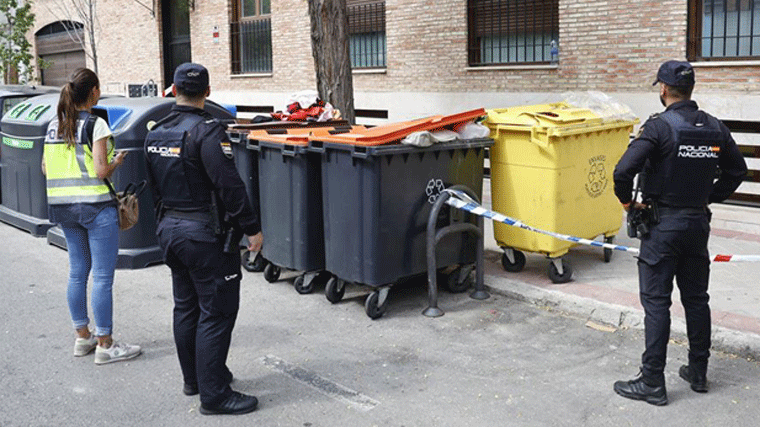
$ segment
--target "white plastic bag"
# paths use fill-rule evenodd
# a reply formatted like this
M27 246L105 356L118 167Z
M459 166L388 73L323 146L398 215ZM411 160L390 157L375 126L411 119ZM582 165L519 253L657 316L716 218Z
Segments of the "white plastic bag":
M297 101L302 109L306 109L316 102L318 98L318 92L314 90L303 90L290 95L290 96L285 106L290 105Z
M461 139L468 139L485 138L490 135L490 129L484 125L472 122L468 122L457 126L455 129Z
M632 121L637 119L637 117L628 106L615 100L609 96L599 91L588 91L586 92L567 92L562 95L562 99L567 103L575 107L581 108L585 108L596 114L605 121L615 121L619 120Z
M458 134L452 131L444 130L432 132L428 131L420 131L411 133L400 142L403 144L412 145L420 147L429 147L435 143L452 141L458 138Z
M321 122L328 121L333 119L334 110L332 106L329 102L326 102L322 112L316 121Z

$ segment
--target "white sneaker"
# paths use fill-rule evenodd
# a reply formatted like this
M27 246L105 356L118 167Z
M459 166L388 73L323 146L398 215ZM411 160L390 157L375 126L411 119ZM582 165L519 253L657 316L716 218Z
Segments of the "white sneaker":
M90 338L76 338L74 348L74 356L79 357L87 355L94 350L97 345L97 338L91 334Z
M132 359L141 354L141 347L136 345L131 345L124 343L114 341L110 348L104 348L99 345L96 347L95 354L95 364L105 364Z

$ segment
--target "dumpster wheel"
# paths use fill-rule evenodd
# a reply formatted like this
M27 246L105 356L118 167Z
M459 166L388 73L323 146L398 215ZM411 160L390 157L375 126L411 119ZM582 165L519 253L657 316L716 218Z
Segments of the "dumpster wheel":
M305 275L299 275L294 281L294 287L296 291L300 294L308 294L314 292L314 279L312 279L307 283L305 280Z
M472 286L473 282L471 275L475 265L467 265L462 267L458 267L448 275L442 273L439 277L439 281L444 285L445 289L451 293L460 293L464 292Z
M379 319L386 312L388 303L387 296L389 288L382 288L381 290L376 290L369 294L365 301L365 313L372 319Z
M267 262L261 254L260 252L257 253L253 260L250 259L251 253L250 251L246 250L243 254L241 261L242 266L246 271L253 272L262 272L266 268Z
M604 261L605 263L609 263L611 259L613 251L612 249L605 248L603 249L604 255ZM604 242L609 244L613 243L614 239L614 236L604 237Z
M504 252L501 258L501 262L504 269L509 272L520 272L524 267L526 262L526 258L523 252L510 248L504 248ZM509 252L513 253L512 254L513 261L510 260Z
M562 258L552 258L547 271L548 275L552 282L556 284L569 282L571 279L573 271L570 263L566 261ZM562 269L562 273L560 273L557 264L561 264L560 265Z
M337 276L332 276L328 281L325 288L325 295L328 301L334 304L340 301L343 297L345 293L345 281L336 277Z
M280 276L281 270L280 268L269 262L264 269L264 277L270 284L278 280Z

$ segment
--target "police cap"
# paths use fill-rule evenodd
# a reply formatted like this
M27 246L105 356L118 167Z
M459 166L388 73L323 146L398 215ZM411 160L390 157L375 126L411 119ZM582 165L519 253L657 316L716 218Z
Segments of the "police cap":
M663 63L658 70L657 77L653 84L656 85L659 81L669 86L686 87L692 87L695 83L695 77L693 68L690 63L683 61L670 60Z
M206 91L209 85L209 77L208 70L202 65L194 63L183 63L176 68L174 75L174 86L188 94L193 95L200 94Z

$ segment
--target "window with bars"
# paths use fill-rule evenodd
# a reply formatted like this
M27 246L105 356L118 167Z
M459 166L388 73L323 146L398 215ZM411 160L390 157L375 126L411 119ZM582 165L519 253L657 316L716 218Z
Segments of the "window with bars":
M371 0L347 0L348 9L350 56L352 68L356 69L369 68L386 68L385 6L385 1Z
M470 66L478 66L512 64L539 64L552 62L552 47L559 43L559 0L468 0L468 61Z
M232 74L259 73L268 73L272 71L271 7L271 0L235 0L231 25L232 67Z
M689 0L689 24L687 54L689 60L696 61L756 59L760 58L760 0Z

